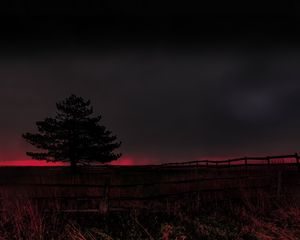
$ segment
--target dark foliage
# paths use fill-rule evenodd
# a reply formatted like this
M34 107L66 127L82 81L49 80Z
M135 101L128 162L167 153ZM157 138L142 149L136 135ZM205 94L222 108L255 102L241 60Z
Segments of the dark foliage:
M58 110L54 118L49 117L42 121L35 122L39 133L26 133L22 135L27 142L44 151L40 152L27 152L26 154L34 159L41 160L46 160L50 162L70 162L72 169L75 170L78 164L88 164L92 162L105 163L118 159L121 155L120 153L116 154L112 152L121 145L121 142L116 142L117 137L99 123L101 116L92 117L93 109L90 105L90 100L86 101L82 98L72 94L71 96L56 104Z

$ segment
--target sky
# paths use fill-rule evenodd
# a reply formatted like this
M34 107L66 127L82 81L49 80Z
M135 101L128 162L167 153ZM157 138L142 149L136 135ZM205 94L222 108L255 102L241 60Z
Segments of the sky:
M58 7L38 9L22 5L8 9L15 18L4 28L5 36L1 43L0 70L0 162L17 164L27 159L25 152L33 149L21 137L22 133L36 131L35 122L56 114L55 103L73 93L91 100L96 115L102 115L102 121L123 143L120 151L124 154L119 164L144 164L248 156L286 154L299 152L300 134L300 99L298 95L300 88L300 52L295 20L295 5L280 7L275 4L269 9L265 4L261 10L254 8L249 11L229 7L213 9L213 13L203 13L200 17L198 12L187 7L161 8L153 12L143 6L122 8L120 4L105 16L113 21L102 22L103 18L95 18L93 8L73 9ZM34 12L45 13L49 18L36 22L30 14ZM79 18L88 14L88 18Z

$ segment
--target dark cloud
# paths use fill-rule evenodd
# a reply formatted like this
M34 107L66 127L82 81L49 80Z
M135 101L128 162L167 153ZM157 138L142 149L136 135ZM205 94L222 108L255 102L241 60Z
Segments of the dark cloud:
M0 107L1 111L0 126L1 160L23 159L25 150L29 148L20 137L21 133L35 129L34 122L55 113L55 103L72 93L91 99L96 113L103 114L103 121L123 142L122 151L124 155L136 159L159 161L189 160L203 157L251 155L295 152L299 150L298 144L300 140L299 82L300 70L299 66L300 54L297 50L275 51L268 52L226 49L220 50L209 50L201 48L171 49L153 48L125 48L112 51L82 51L47 53L34 56L15 57L1 60L0 67Z

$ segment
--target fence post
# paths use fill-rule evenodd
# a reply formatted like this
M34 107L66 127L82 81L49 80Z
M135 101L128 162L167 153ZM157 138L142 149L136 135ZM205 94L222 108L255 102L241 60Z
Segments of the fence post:
M199 214L200 208L200 192L198 189L197 194L197 201L196 205L197 211ZM199 185L198 188L199 190Z
M110 179L106 180L104 187L104 190L103 195L104 193L103 199L100 200L99 209L100 213L104 214L108 213L109 209L109 199L110 183Z

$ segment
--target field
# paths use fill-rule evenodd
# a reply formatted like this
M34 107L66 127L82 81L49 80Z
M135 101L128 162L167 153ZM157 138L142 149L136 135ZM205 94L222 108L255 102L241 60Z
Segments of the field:
M77 174L70 174L68 167L0 167L1 218L0 225L0 239L140 239L159 239L168 240L175 239L179 240L188 239L300 239L300 210L299 189L300 177L297 164L291 163L287 165L277 161L277 164L227 165L214 167L182 164L162 166L134 166L128 167L112 166L82 167Z

